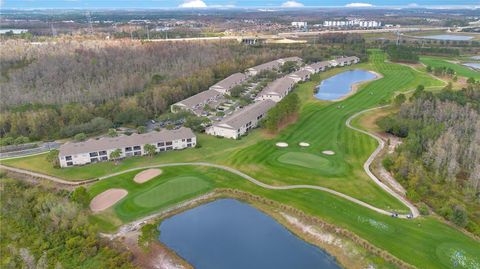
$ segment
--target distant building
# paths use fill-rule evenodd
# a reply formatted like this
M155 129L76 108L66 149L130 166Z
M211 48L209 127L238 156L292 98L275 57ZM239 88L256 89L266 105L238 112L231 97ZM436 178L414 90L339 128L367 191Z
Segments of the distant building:
M188 128L182 128L175 130L163 130L159 132L151 132L143 134L133 134L129 136L109 137L101 138L96 140L92 139L82 142L72 142L63 144L59 150L59 159L61 167L68 167L78 165L82 165L110 160L110 154L117 149L121 150L120 158L145 155L144 145L149 144L156 146L156 152L160 152L195 147L196 143L196 135Z
M341 21L324 21L323 26L326 27L335 27L340 28L351 27L372 28L377 28L382 26L382 23L378 21L367 21L355 19L351 20Z
M28 29L0 29L0 34L6 34L10 33L15 34L20 34L27 33L28 31Z
M307 22L291 22L291 26L293 27L300 28L305 28L309 25L308 24Z
M250 130L258 126L258 123L265 117L267 113L276 103L271 100L264 100L247 106L228 117L217 123L211 126L206 129L206 133L211 135L224 137L233 139L237 139L241 136L246 133Z

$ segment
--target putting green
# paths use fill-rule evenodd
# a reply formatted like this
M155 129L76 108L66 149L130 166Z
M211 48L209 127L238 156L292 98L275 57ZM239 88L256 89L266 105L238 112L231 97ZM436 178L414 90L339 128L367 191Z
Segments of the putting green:
M206 190L210 187L209 183L202 179L197 177L191 176L187 176L183 177L177 177L162 184L158 185L134 198L133 202L137 205L141 207L155 207L167 204L172 201L192 194Z
M282 154L277 160L282 163L287 164L299 166L307 168L320 169L328 169L330 165L329 160L319 156L312 154L308 153L294 152L287 152L289 153Z
M470 268L480 268L480 257L472 256L472 253L475 253L474 249L467 248L461 244L455 243L444 243L439 245L436 249L436 254L442 264L449 268L469 269Z

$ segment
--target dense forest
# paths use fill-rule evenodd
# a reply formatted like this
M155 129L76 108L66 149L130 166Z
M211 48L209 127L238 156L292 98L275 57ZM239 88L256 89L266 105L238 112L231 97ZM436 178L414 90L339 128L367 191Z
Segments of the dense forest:
M423 213L428 213L428 205L437 213L459 226L464 228L480 236L480 84L470 84L467 89L456 91L447 89L435 94L424 91L422 87L418 87L409 101L401 104L399 112L380 120L379 124L385 131L404 138L403 143L399 146L394 155L386 158L383 163L387 170L391 171L399 182L406 187L408 197L416 202L425 203L420 208Z
M59 39L55 42L31 43L20 40L7 40L1 44L0 56L3 60L0 84L2 90L0 94L0 137L5 141L14 141L19 137L26 137L31 140L54 139L73 136L79 133L93 134L105 131L113 127L129 125L134 126L143 125L149 119L154 119L169 109L170 105L192 95L205 90L216 82L235 72L242 71L249 67L275 59L294 55L304 57L306 62L319 61L342 55L355 55L366 58L365 41L358 36L339 35L323 37L322 42L328 42L328 47L324 44L310 45L247 46L234 42L145 42L126 40L109 41L101 40L91 40Z
M82 205L68 198L70 193L66 191L54 191L41 186L35 186L19 181L4 178L0 178L0 197L1 201L0 218L1 231L0 246L0 268L17 268L40 269L53 268L57 269L66 268L134 268L130 261L131 254L98 237L96 228L88 223L87 214Z

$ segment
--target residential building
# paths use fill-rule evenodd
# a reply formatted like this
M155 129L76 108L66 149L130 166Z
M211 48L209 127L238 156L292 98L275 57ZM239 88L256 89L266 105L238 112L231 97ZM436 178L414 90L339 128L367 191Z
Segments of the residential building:
M303 61L301 58L297 57L286 57L288 58L283 58L279 59L269 62L253 67L247 69L246 72L249 75L253 76L263 71L272 70L276 70L280 69L282 65L286 62L291 61L295 62L300 65Z
M304 22L291 22L291 26L297 28L306 28L308 26L308 22L302 21Z
M206 129L206 133L211 135L224 137L233 139L237 139L241 136L246 133L250 130L258 126L258 123L265 117L267 113L276 103L271 100L263 100L252 104L247 106L231 115L227 117L221 121L211 126Z
M286 96L293 88L296 83L296 80L292 78L288 75L274 81L268 85L257 95L256 100L265 100L269 99L278 102Z
M177 150L196 146L196 137L191 129L182 127L176 130L163 130L157 133L156 131L143 134L133 134L129 136L124 135L116 137L106 137L98 139L92 139L82 142L71 142L61 145L59 151L59 159L61 167L68 167L78 165L82 165L110 160L110 154L117 149L121 150L120 158L145 155L146 153L144 146L150 144L155 146L157 152Z
M171 112L175 113L179 110L187 110L193 113L198 116L200 116L205 106L206 105L212 102L224 100L224 95L222 92L212 89L204 91L176 103L171 106Z
M243 73L235 73L224 79L215 84L208 89L213 90L215 90L224 94L225 94L229 93L232 88L242 83L247 80L249 76Z

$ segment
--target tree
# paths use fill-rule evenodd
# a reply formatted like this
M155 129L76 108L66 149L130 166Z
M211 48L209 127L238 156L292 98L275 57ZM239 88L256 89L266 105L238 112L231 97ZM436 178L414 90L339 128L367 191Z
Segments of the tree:
M116 130L117 129L111 128L108 130L108 136L113 137L119 136L118 135L118 134Z
M395 97L394 102L395 106L399 106L405 102L406 100L406 96L403 94L399 94Z
M144 147L144 152L149 156L154 156L156 153L156 147L153 145L149 144L145 144Z
M146 127L144 126L140 126L137 128L137 132L140 134L142 134L146 132Z
M85 141L87 137L86 137L85 133L79 133L74 136L74 140L79 142L81 141Z
M231 89L230 92L230 96L235 97L233 98L237 98L240 97L242 92L244 91L244 87L241 85L237 85Z
M474 84L476 82L474 78L472 77L471 77L467 79L467 83L470 84Z
M454 205L453 208L452 215L451 213L450 219L453 223L460 227L464 227L466 226L468 222L468 218L467 213L465 209L462 205Z
M46 156L46 160L50 163L51 163L54 168L58 168L60 167L59 158L59 151L57 150L51 150Z
M110 156L110 159L115 161L115 165L119 164L118 163L119 158L120 158L122 153L121 149L115 149L115 150L111 152L109 158Z
M81 186L79 187L78 187L73 191L71 195L71 199L81 205L85 208L88 206L90 199L90 198L87 191L85 187Z
M294 72L297 68L297 63L293 61L288 61L284 63L281 68L282 73L289 73Z
M432 72L432 68L429 64L426 68L426 70L429 74L430 73Z

